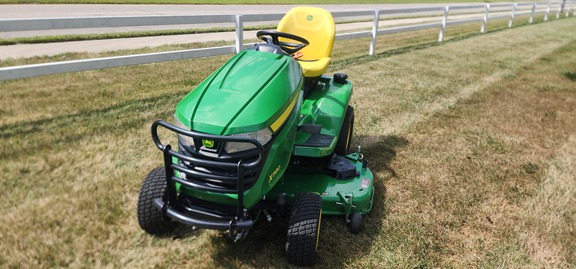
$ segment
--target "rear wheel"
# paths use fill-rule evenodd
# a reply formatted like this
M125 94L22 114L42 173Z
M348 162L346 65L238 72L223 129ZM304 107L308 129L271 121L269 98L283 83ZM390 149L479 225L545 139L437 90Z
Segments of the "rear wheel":
M338 155L344 156L344 155L348 154L353 133L354 117L354 109L350 104L347 108L344 118L342 126L336 146L334 152Z
M316 258L321 222L322 204L322 200L320 196L312 193L298 193L294 198L290 213L289 226L287 235L286 250L286 258L289 263L300 266L305 266L314 265Z
M158 235L165 234L172 231L176 227L177 223L174 222L164 221L162 215L161 210L154 206L154 199L159 198L166 200L166 193L167 185L165 169L164 167L157 167L150 172L146 177L144 181L139 195L137 207L137 216L140 227L149 234Z

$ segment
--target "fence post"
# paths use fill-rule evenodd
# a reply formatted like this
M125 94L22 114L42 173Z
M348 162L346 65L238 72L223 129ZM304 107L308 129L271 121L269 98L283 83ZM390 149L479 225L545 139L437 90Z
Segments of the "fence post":
M491 4L486 4L485 12L482 25L480 32L483 33L485 33L486 28L488 20L490 5Z
M372 56L375 54L375 49L378 31L379 25L379 18L380 10L375 10L374 13L374 18L372 32L372 39L370 45L369 51L369 55Z
M560 18L560 14L561 14L563 8L563 4L559 5L556 15L556 19L559 19Z
M446 6L444 10L444 16L442 21L441 28L439 35L438 42L441 43L443 42L443 40L447 23L448 15L449 15L449 11L450 7L448 6Z
M243 44L243 16L241 15L236 15L236 22L235 20L236 28L236 38L235 45L236 53L238 53L242 50Z
M515 18L515 14L517 6L517 3L513 3L512 10L509 21L508 26L510 29L513 25L513 22Z
M532 8L531 14L529 20L529 24L532 24L534 20L534 16L536 7L536 3L533 3Z
M548 19L548 16L550 12L551 6L551 0L549 0L549 1L546 13L544 17L544 18L545 23Z

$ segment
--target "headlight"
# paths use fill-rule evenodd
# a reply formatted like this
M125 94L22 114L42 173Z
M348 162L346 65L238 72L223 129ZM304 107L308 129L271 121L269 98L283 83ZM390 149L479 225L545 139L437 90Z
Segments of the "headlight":
M269 128L265 128L256 132L240 134L235 134L230 136L251 138L256 140L262 145L264 145L270 141L272 137L272 133ZM255 145L251 143L235 142L230 142L226 144L226 152L233 153L251 149L255 148Z
M192 147L194 147L194 141L192 137L187 136L178 134L178 138L180 143L181 143L185 146ZM175 116L175 126L181 128L181 129L190 130L190 128L185 125L179 120Z

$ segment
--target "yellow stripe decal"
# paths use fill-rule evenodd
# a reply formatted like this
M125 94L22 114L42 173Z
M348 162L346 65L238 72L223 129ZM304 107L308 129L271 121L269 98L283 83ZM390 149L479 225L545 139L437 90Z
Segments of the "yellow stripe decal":
M276 121L271 124L270 127L274 133L278 130L287 119L290 114L292 111L295 105L297 100L298 100L299 94L296 94L295 98L292 101L289 106Z

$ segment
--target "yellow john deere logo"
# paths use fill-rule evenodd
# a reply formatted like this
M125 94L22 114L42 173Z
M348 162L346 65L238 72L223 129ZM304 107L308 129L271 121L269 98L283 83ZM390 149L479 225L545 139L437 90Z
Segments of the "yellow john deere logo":
M214 142L213 140L203 139L202 142L203 145L208 148L213 148L214 146Z
M269 183L271 183L280 170L281 168L280 164L272 173L269 177Z

